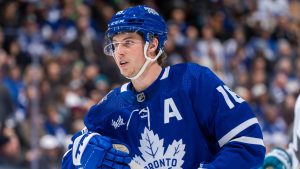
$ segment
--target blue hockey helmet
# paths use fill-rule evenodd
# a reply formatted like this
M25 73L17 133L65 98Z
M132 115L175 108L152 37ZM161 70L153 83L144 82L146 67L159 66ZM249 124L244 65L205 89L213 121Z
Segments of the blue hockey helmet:
M121 11L117 12L108 23L108 29L106 33L106 40L111 41L113 36L125 32L136 32L141 34L146 42L151 42L152 37L157 37L159 42L158 46L158 50L162 50L163 51L165 43L167 39L167 26L163 18L153 9L143 5L138 5L140 6L131 7ZM110 43L109 41L105 43Z

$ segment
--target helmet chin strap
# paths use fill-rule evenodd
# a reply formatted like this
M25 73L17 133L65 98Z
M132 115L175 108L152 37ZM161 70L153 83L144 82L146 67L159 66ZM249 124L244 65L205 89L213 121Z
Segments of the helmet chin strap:
M144 72L148 65L152 62L156 61L160 56L163 52L163 51L161 48L155 58L153 58L153 59L147 56L147 50L149 46L149 42L146 42L144 48L144 56L146 60L143 65L138 72L138 74L137 72L134 76L128 77L125 76L127 79L134 80L141 76Z

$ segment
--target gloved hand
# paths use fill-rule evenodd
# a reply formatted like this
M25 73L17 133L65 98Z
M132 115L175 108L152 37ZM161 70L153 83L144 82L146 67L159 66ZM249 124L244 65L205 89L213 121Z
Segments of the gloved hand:
M266 155L263 166L259 169L291 169L292 167L292 161L290 156L284 149L278 148L274 148Z
M106 169L110 168L111 169L130 169L129 164L131 162L131 158L129 152L128 146L116 140L114 140L108 137L102 136L100 134L83 131L79 131L72 138L73 144L70 145L70 150L64 155L63 159L62 168L72 168L94 169L99 168Z

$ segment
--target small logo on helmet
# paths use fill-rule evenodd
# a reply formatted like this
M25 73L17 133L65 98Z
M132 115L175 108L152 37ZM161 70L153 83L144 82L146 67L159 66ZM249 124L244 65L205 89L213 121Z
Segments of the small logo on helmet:
M118 20L111 23L110 26L112 26L122 23L124 23L124 19L120 20Z
M144 7L144 8L147 12L155 15L160 15L153 9L148 7Z

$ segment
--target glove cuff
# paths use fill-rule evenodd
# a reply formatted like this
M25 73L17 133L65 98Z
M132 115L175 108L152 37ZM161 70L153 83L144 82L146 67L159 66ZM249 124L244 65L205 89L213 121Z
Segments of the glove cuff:
M73 164L76 166L81 166L84 164L81 164L81 160L83 156L83 152L84 154L86 150L90 149L90 147L88 145L89 142L92 137L96 136L100 136L100 134L96 133L92 133L90 134L84 134L78 137L74 140L74 143L72 149L73 149L72 154Z
M274 157L278 159L286 168L287 169L291 169L292 167L292 160L290 156L284 149L279 148L275 148L271 150L270 153L269 152L266 156L266 158L270 157Z

